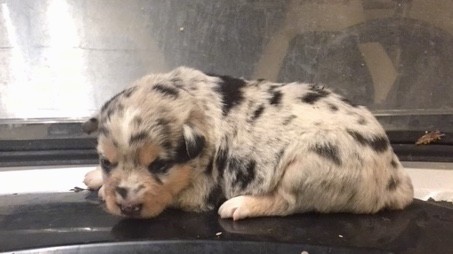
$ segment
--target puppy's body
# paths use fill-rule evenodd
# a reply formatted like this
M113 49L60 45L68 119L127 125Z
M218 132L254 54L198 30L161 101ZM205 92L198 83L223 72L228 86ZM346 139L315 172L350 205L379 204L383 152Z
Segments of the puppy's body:
M99 125L98 149L103 159L104 175L104 196L108 209L111 213L135 217L150 217L158 215L166 207L171 206L194 211L205 211L215 208L221 197L227 198L218 211L221 217L237 219L260 216L283 215L307 211L334 212L373 213L385 208L402 209L412 201L413 191L411 182L391 148L383 128L365 107L356 105L325 88L301 83L280 84L264 81L249 81L223 76L208 75L196 70L182 67L169 73L146 76L112 99L103 106L98 120L90 121ZM109 162L106 168L105 160Z

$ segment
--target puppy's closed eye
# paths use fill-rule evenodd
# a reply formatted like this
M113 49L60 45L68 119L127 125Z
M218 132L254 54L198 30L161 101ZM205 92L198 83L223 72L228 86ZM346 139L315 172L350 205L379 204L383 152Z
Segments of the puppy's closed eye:
M172 161L160 159L156 159L156 160L149 164L148 169L151 173L156 174L162 174L167 172L169 168L171 168L173 165Z
M102 169L107 173L109 173L116 165L114 164L104 157L101 157L100 160L100 164Z

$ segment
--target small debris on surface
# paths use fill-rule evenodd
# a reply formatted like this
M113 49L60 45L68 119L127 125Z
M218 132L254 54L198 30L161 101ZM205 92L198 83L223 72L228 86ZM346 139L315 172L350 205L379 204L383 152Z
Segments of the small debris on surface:
M222 232L218 232L217 231L216 236L218 236L218 237L222 235Z
M425 131L425 134L418 139L415 144L418 145L424 145L429 144L442 139L440 138L446 135L438 130L435 131L430 131L432 132Z
M184 31L184 27L180 27L179 29L181 32Z
M69 190L75 192L76 193L80 192L86 189L79 187L75 186L77 187L75 187Z
M310 253L306 251L302 251L301 254L308 254Z
M338 235L339 238L343 238L343 235Z

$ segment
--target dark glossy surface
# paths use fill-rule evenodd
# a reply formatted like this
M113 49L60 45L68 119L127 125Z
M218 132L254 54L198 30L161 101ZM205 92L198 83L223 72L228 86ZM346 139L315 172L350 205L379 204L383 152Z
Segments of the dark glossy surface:
M147 220L133 220L114 217L105 213L94 194L84 191L76 193L13 195L0 197L0 251L22 250L31 248L100 243L115 243L115 250L124 250L131 248L137 251L152 250L160 246L172 251L184 249L186 254L202 248L212 251L223 246L219 243L225 241L225 248L220 253L226 250L246 251L251 248L257 251L266 246L265 250L299 250L306 250L310 253L324 253L344 251L347 253L377 251L404 253L453 253L453 208L417 200L404 211L384 211L375 215L329 214L303 214L280 218L258 218L235 222L219 219L215 212L202 214L188 213L176 210L169 210L156 218ZM82 245L83 250L109 253L107 245ZM127 242L141 242L134 244Z

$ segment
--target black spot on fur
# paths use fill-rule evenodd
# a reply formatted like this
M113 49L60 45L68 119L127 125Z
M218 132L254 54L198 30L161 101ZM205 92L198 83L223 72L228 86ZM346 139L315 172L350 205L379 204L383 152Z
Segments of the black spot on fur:
M390 191L395 191L398 186L399 186L400 182L397 178L396 180L393 176L389 179L389 181L387 185L387 190Z
M286 126L287 125L291 123L296 117L297 119L297 116L295 115L291 115L285 119L282 124Z
M322 157L326 158L330 160L337 165L341 165L341 161L339 155L338 149L335 145L328 143L324 144L318 144L313 147L312 150L313 151Z
M321 96L317 93L310 92L308 93L307 93L300 99L304 102L309 104L313 104L321 98L323 97Z
M186 141L184 137L182 137L177 148L176 149L176 156L175 160L179 163L183 163L193 159L197 157L202 151L205 145L206 140L204 136L199 135L195 135L193 140L187 140Z
M166 129L169 128L170 121L164 118L158 118L156 121L156 125Z
M391 161L391 166L396 169L397 167L398 169L398 165L397 162L393 159Z
M168 97L177 98L179 94L179 91L176 89L172 87L167 86L160 84L156 84L152 89Z
M106 118L110 120L112 115L113 115L115 111L113 107L109 107L109 109L108 109L106 114Z
M334 112L338 111L338 107L336 105L329 103L326 104L328 105L330 110L333 112Z
M251 118L252 123L254 121L260 117L264 111L265 107L262 105L260 105L254 112L252 117Z
M170 81L173 83L181 83L182 81L182 79L178 78L172 78Z
M285 151L285 148L283 148L276 154L275 159L276 164L275 162L275 164L276 166L280 164L281 159Z
M161 146L170 151L172 147L172 143L170 138L171 136L171 130L170 121L166 119L162 118L157 118L151 127L151 129L155 132L159 133L163 138L160 142Z
M357 121L358 124L362 125L366 125L367 123L366 119L364 117L360 117Z
M322 98L327 97L330 93L326 90L319 89L315 89L311 88L311 92L309 92L302 96L301 99L304 102L309 104L313 104Z
M129 88L124 91L124 95L127 99L128 98L137 90L137 87L135 86L130 88Z
M301 97L302 102L308 103L309 104L313 104L315 103L322 98L326 97L331 93L327 90L324 90L324 88L319 86L311 85L309 88L310 92L308 92Z
M389 146L389 142L387 138L383 136L376 136L378 137L374 137L371 142L370 145L376 152L383 152L387 150Z
M99 134L104 135L102 136L108 137L110 133L110 131L106 128L103 126L101 126L98 131L99 131Z
M171 141L167 140L165 140L161 142L160 145L167 150L167 151L172 149L172 145Z
M342 97L341 99L340 97L340 100L353 107L357 107L358 105L353 103L349 100L346 98Z
M280 105L282 98L283 94L279 91L274 91L272 94L272 96L269 101L271 105L277 106Z
M330 181L322 180L319 184L320 188L325 191L327 191L331 189L332 187L332 182Z
M109 100L101 107L101 112L105 111L110 105L111 103L117 99L120 95L124 93L124 90L120 92L115 95Z
M228 76L220 76L208 74L208 75L217 77L221 79L221 82L218 84L217 91L222 97L223 104L223 108L222 108L224 116L228 114L231 109L237 105L241 104L244 99L244 96L241 90L246 84L244 80L230 77Z
M119 103L116 108L117 113L121 115L123 114L124 110L124 105L120 103Z
M356 141L362 145L367 145L369 143L367 139L361 134L359 132L348 129L347 130L348 134L352 136Z
M222 177L227 164L228 157L229 151L227 147L222 147L224 148L220 148L217 152L215 160L216 167L219 173L219 176Z
M114 164L109 161L109 160L102 156L100 156L99 161L101 167L104 172L108 174L109 173L110 173L112 169L116 167L118 164L116 163Z
M208 196L206 201L208 205L212 207L212 209L217 209L226 199L223 192L222 188L218 185L216 185L210 192Z
M115 189L115 193L116 191L124 200L127 197L128 191L126 188L120 187L116 187Z
M244 160L241 160L237 158L232 158L229 162L229 169L234 172L236 173L236 178L233 182L232 184L236 186L237 184L242 190L244 189L255 179L256 171L255 172L256 162L253 160L248 161Z
M143 131L136 133L132 135L131 136L129 140L129 145L133 145L133 144L141 142L148 138L148 133L146 131Z
M184 87L183 80L179 78L173 78L169 81L171 81L173 86L179 89L183 89Z
M211 175L213 170L213 166L214 158L211 158L208 164L205 169L204 173L207 175Z
M135 118L134 116L133 123L135 126L140 126L142 124L143 120L140 116L136 116Z
M348 129L347 131L349 135L351 135L358 143L362 145L371 147L374 151L379 152L383 152L387 150L389 146L389 142L387 138L383 136L373 136L370 138L365 138L363 135L356 131Z

